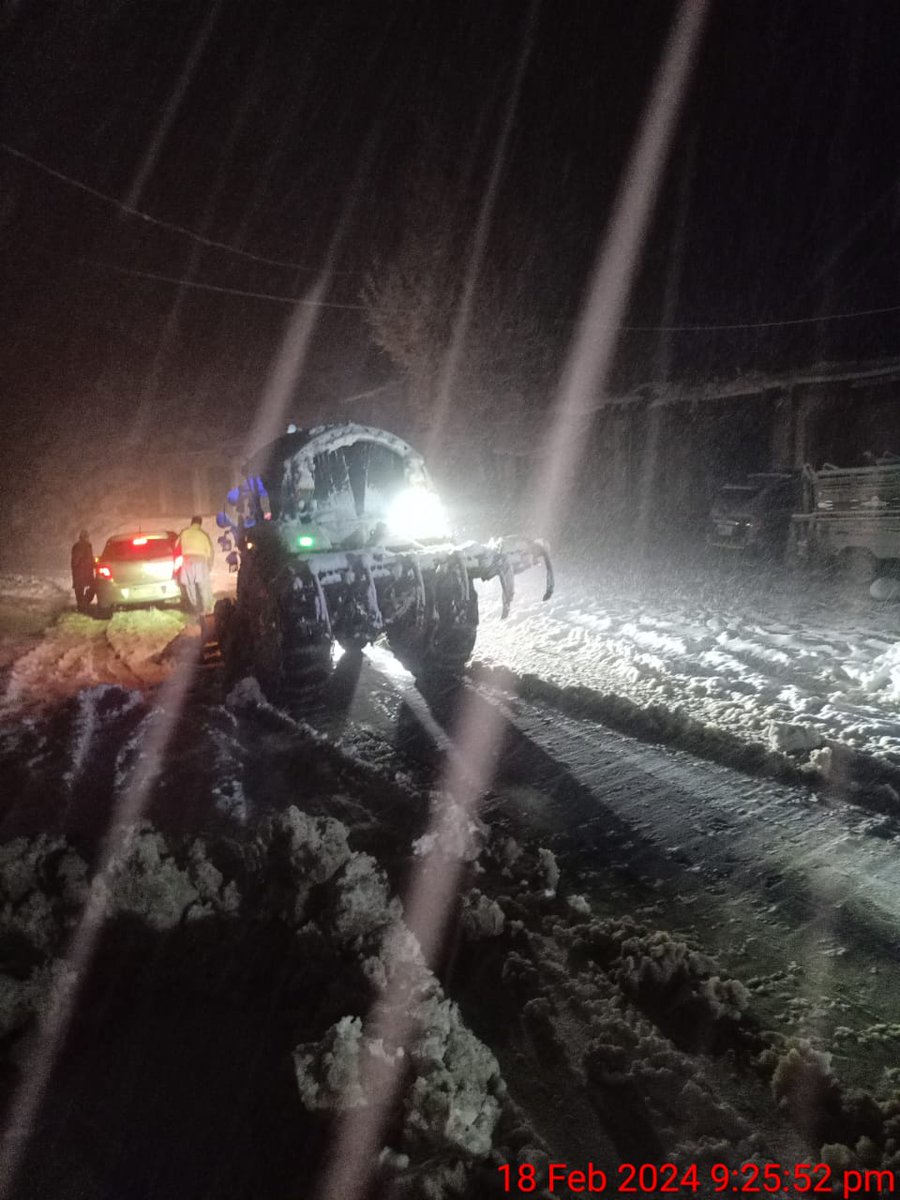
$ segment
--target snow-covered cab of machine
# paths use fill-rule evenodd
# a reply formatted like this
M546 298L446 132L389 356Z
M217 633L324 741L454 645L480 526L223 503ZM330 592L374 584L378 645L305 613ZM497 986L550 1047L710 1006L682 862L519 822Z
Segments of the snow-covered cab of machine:
M523 537L495 539L487 544L453 541L448 517L420 455L405 441L386 431L350 423L290 431L256 454L247 465L243 483L228 494L228 510L219 514L220 543L239 565L236 600L219 602L215 615L228 675L255 674L269 698L278 699L295 688L305 689L324 678L331 667L333 642L356 651L384 634L395 656L415 674L460 671L473 651L479 617L475 580L500 579L505 617L512 599L514 574L542 563L547 573L545 600L553 593L553 576L546 544Z

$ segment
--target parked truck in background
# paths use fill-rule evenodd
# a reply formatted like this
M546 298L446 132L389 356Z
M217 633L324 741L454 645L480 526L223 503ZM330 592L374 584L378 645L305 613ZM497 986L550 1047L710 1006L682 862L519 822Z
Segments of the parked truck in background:
M819 470L804 466L802 480L802 507L792 518L787 558L794 564L834 564L868 583L877 576L894 575L900 568L900 457L885 454L871 465L847 468L826 464Z
M711 549L742 557L752 557L781 561L785 554L792 516L798 507L801 484L798 472L766 472L750 474L738 480L726 482L717 491L710 509L706 540Z

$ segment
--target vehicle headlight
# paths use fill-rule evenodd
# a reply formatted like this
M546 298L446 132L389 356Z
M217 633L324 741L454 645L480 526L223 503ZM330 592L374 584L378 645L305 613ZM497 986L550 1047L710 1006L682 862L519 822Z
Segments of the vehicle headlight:
M449 522L444 507L436 493L424 487L411 487L398 494L389 507L386 519L389 532L398 537L411 540L446 537L450 534Z

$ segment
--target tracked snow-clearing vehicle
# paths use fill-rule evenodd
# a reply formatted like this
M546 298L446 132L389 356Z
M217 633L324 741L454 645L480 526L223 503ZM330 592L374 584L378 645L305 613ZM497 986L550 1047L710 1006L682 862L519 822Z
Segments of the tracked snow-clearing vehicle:
M220 541L234 567L239 564L236 600L220 600L215 611L218 636L229 677L254 674L271 700L321 683L331 669L333 642L355 652L384 635L397 658L415 675L459 671L473 652L478 622L478 597L473 581L498 578L502 591L502 616L508 614L517 573L542 563L546 571L545 600L553 593L553 575L546 544L522 537L504 538L485 544L452 541L447 517L420 455L398 436L355 423L289 431L257 454L246 467L246 480L228 494L229 511L219 513Z

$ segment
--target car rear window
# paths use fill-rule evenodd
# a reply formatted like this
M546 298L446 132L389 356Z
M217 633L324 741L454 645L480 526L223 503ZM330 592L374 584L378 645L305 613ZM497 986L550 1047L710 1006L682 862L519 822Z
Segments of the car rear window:
M132 538L109 539L104 549L102 558L118 561L139 561L174 556L174 539L166 535L137 535Z

